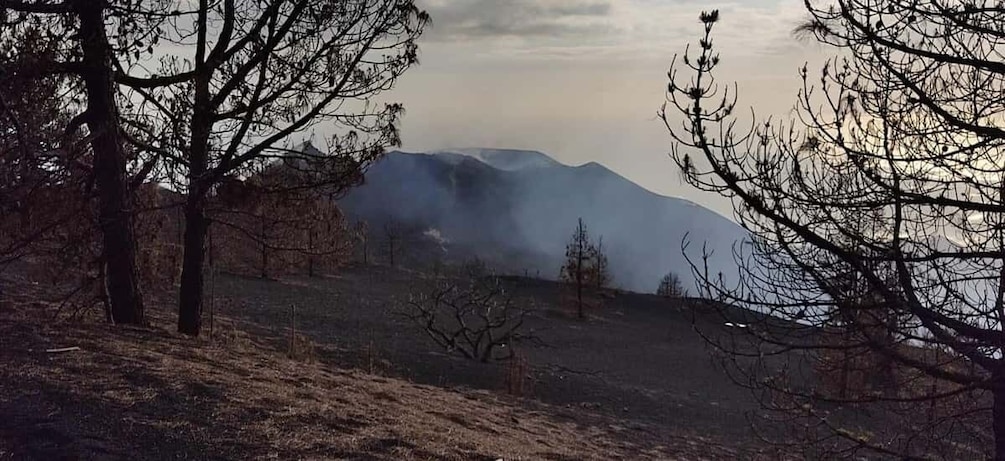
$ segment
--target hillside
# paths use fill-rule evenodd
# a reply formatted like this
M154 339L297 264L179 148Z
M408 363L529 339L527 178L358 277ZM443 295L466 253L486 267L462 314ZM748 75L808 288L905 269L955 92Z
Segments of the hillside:
M477 256L513 273L530 273L552 278L558 272L564 248L578 218L583 217L593 238L603 236L616 286L645 293L653 291L664 274L671 270L690 282L690 272L680 249L686 234L691 242L689 254L699 261L702 244L715 253L710 259L710 273L723 272L728 281L736 271L732 258L732 245L746 236L745 231L730 220L687 200L656 195L599 164L591 163L576 167L563 165L538 152L481 149L419 154L392 152L368 171L366 184L354 190L339 203L349 215L377 223L391 220L408 223L420 229L436 229L447 243L445 256L455 259Z
M332 343L312 343L307 362L290 359L282 353L282 328L218 316L213 337L195 342L172 332L172 317L162 306L150 311L154 326L147 328L111 327L85 315L84 319L53 321L57 306L35 301L35 294L9 295L0 306L0 362L0 459L35 460L74 459L124 460L129 459L409 459L508 460L531 459L735 459L738 452L712 439L604 415L585 406L561 406L512 398L493 392L433 386L342 367L330 361L338 347ZM248 335L237 326L275 333ZM48 350L66 347L80 348L62 352ZM315 329L314 339L326 338ZM311 291L300 287L301 297ZM362 357L361 348L350 352ZM250 295L240 302L254 302Z

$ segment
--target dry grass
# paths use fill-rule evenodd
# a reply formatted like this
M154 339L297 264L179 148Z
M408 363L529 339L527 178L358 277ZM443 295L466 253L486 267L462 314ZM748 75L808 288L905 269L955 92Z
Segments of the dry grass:
M335 369L315 361L296 361L269 344L282 344L282 340L252 337L225 318L217 317L214 340L192 340L173 333L170 315L151 312L153 328L113 327L89 320L52 324L43 305L9 301L0 302L0 409L0 459L508 459L735 459L737 453L697 437L651 436L651 428L635 425L627 427L580 409L571 410L523 402L483 391L449 390L359 372ZM48 353L46 349L76 345L80 351ZM643 443L655 439L676 441L672 446Z

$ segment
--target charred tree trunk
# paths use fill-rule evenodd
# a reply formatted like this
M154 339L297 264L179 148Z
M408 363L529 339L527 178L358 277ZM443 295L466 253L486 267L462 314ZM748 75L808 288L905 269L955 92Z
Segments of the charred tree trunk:
M369 238L365 237L362 240L362 248L363 264L364 266L368 265L368 239Z
M189 153L188 189L185 206L185 226L183 248L183 265L179 298L178 332L195 337L200 334L203 305L205 240L209 222L205 214L205 201L211 185L208 168L211 121L209 83L210 77L205 64L205 28L199 27L199 47L196 58L196 75L194 79L194 108L191 123L191 142ZM199 21L205 23L205 8L201 8Z
M1001 360L992 374L993 412L992 416L993 420L993 428L995 448L994 457L995 461L1005 461L1005 360Z
M389 258L389 263L391 267L395 267L395 236L388 234Z
M585 266L584 262L585 256L585 242L581 239L578 244L576 270L577 303L578 318L583 319L585 316L583 301L583 296L584 274ZM582 220L580 220L579 227L577 232L581 235L583 234Z
M584 308L583 303L583 281L581 275L577 275L577 302L578 316L580 319L585 318Z
M315 261L314 256L315 246L315 239L313 230L312 228L307 230L308 238L308 253L307 257L308 275L310 277L315 277ZM328 230L330 236L330 227Z
M260 258L260 277L264 279L268 278L269 248L268 241L269 234L266 222L266 218L264 212L259 212L259 216Z
M203 307L205 240L210 222L205 213L205 202L208 191L206 186L207 154L205 147L201 148L194 142L190 152L191 166L189 178L189 188L184 208L185 226L183 238L183 262L179 298L178 332L195 337L200 334ZM208 130L193 130L193 139L204 135L208 140Z
M119 324L144 324L144 307L135 260L136 244L132 223L132 214L126 177L127 159L118 122L118 109L115 99L116 90L111 65L111 52L104 26L103 7L89 2L77 2L76 7L80 25L80 40L85 66L81 73L88 98L86 113L88 128L92 135L94 178L98 193L99 226L102 237L102 254L112 321Z
M205 238L209 223L205 215L204 199L198 191L190 190L185 206L184 254L179 299L178 332L192 336L198 336L200 332L203 307L203 291L204 287L203 270L205 250Z

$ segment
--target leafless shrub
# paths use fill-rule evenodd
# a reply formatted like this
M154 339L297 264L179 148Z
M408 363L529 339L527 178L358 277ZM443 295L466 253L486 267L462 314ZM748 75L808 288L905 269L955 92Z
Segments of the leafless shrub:
M530 310L524 305L513 300L505 291L496 277L472 277L465 282L439 280L427 291L411 295L401 310L402 314L420 326L434 342L446 350L483 363L495 360L505 360L513 358L513 345L523 341L540 341L525 326L525 321Z

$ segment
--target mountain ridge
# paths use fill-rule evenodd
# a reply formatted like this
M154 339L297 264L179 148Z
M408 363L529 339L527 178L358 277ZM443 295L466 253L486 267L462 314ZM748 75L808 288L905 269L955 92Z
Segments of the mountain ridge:
M681 252L682 238L703 239L715 250L712 271L736 272L732 260L732 244L745 238L747 233L732 221L687 199L657 195L595 161L576 166L564 165L539 152L494 150L494 156L469 156L456 152L437 151L428 153L391 152L369 170L365 185L350 192L340 203L349 215L379 223L390 220L408 223L418 228L433 229L451 243L449 258L477 256L511 272L537 272L554 279L562 262L565 243L580 217L585 222L594 239L603 236L616 284L630 290L652 292L665 272L674 272L691 281L690 269ZM532 161L520 162L519 156L530 154ZM501 160L508 169L491 165Z
M562 163L539 151L516 149L510 149L492 148L493 151L504 151L535 154L547 157L553 166L573 168L589 168L594 167L602 169L606 172L617 176L621 179L634 185L644 192L660 198L678 201L688 205L702 208L718 215L728 220L733 221L731 217L686 198L664 194L648 189L601 163L592 161L576 165L570 165ZM388 151L387 155L397 154L412 155L439 156L449 157L453 156L460 157L494 167L492 163L487 162L482 158L461 152L480 148L453 148L451 149L443 149L427 152L398 150Z

